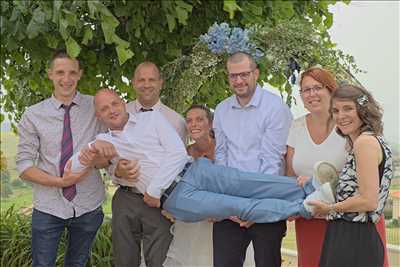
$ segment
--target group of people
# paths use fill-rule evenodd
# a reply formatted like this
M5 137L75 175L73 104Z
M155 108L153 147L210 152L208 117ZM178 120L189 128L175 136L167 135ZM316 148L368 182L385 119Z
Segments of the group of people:
M20 121L17 165L21 178L32 182L34 190L32 221L32 252L33 266L54 266L61 234L67 229L68 243L64 261L64 266L85 266L95 236L104 216L101 207L105 194L99 169L106 168L118 188L112 199L112 237L114 264L118 266L140 266L143 253L146 266L250 266L249 257L254 255L255 266L281 266L281 242L286 233L286 218L295 219L299 266L387 266L383 212L392 174L391 152L382 135L382 111L368 90L350 85L338 87L332 74L323 68L311 68L302 73L300 79L300 94L308 114L293 121L290 110L280 97L260 87L257 82L259 74L258 67L252 56L239 52L229 57L226 64L229 83L234 94L220 103L213 114L204 105L193 105L186 113L186 121L177 113L160 102L160 93L163 81L158 67L153 62L143 62L136 68L132 80L137 99L127 105L114 90L101 88L93 98L77 92L77 85L83 71L78 60L70 58L64 51L57 51L49 64L48 76L54 86L53 96L27 109ZM246 258L246 251L251 241L254 246ZM187 135L192 143L185 148Z

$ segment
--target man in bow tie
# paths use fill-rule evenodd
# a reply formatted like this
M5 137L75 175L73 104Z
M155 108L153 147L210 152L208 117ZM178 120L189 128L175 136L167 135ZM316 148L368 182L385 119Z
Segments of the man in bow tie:
M136 266L140 260L140 246L135 245L143 240L143 250L147 266L161 266L165 259L166 255L172 236L169 231L171 224L161 213L161 209L155 208L158 200L146 192L143 197L130 187L121 184L120 188L116 192L113 198L112 208L113 216L112 224L113 244L113 250L116 266ZM137 99L127 104L126 108L128 112L133 113L159 111L173 127L184 143L186 138L186 134L185 121L181 115L165 105L160 100L160 93L162 88L163 82L159 69L153 62L145 61L136 67L132 80L133 89L136 93ZM133 180L137 177L139 166L135 160L129 160L123 159L118 162L115 172L111 169L111 173L115 173L114 180L118 179L121 181ZM136 200L134 209L128 209L132 204L132 199ZM134 229L144 229L139 233Z

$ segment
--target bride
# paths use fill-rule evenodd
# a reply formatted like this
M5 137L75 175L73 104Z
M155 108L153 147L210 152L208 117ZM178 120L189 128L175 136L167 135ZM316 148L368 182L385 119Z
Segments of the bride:
M174 237L168 252L167 257L164 263L164 267L209 267L213 266L212 228L213 230L212 218L208 221L204 221L196 223L185 223L177 220L170 230ZM186 125L190 138L195 142L187 147L188 154L194 158L202 157L206 157L211 160L215 160L215 142L213 133L211 128L212 122L212 113L207 107L200 105L194 105L186 112ZM255 266L252 246L249 246L244 266Z

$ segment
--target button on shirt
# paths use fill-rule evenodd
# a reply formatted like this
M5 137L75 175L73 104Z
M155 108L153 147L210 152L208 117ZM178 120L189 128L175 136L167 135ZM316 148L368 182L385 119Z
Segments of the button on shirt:
M23 115L18 127L19 137L19 141L16 162L19 173L23 172L30 167L35 166L51 175L60 176L59 167L61 152L61 143L63 128L64 111L61 107L62 103L53 96L52 97L28 108ZM94 210L100 206L104 200L105 192L104 186L100 175L97 170L93 170L88 176L80 181L76 186L77 194L73 200L69 201L64 198L62 192L62 188L46 186L33 183L33 202L34 208L40 211L65 219L81 215ZM78 92L73 100L74 106L70 109L71 129L73 137L73 150L78 151L82 148L98 134L102 130L100 124L95 117L93 102L93 97L81 94Z
M284 172L283 159L286 152L286 142L292 118L290 110L280 97L264 89L257 85L255 92L251 100L246 106L242 107L239 103L235 94L220 103L216 108L213 126L216 137L216 164L237 168L244 171L259 172L280 175Z
M177 132L181 139L185 144L186 140L186 134L187 136L186 128L186 124L184 118L178 113L165 105L159 100L152 108L153 110L157 110L161 112L161 114L165 116L166 120L170 123ZM141 112L141 108L143 108L143 106L138 102L140 101L136 100L129 103L128 103L126 108L129 113L136 113Z
M155 111L129 114L129 120L122 131L110 131L104 134L99 134L95 139L102 140L112 143L115 147L119 156L118 159L126 159L130 160L135 159L139 161L140 169L140 175L137 182L133 182L113 176L113 182L120 185L126 186L135 187L143 194L146 192L153 197L160 198L164 190L167 189L172 182L182 170L189 158L184 145L176 132L166 119L159 111ZM82 166L77 159L77 155L73 155L72 170L77 171L81 170Z

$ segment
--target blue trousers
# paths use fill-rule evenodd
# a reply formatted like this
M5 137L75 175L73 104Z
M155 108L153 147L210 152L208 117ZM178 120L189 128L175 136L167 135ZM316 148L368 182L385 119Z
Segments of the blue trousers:
M58 246L60 241L61 236L67 227L68 232L67 237L68 243L65 251L64 266L73 267L85 267L91 247L97 232L102 223L104 215L101 206L95 210L74 218L66 219L59 218L49 214L34 209L32 216L32 256L33 260L32 267L48 267L55 266Z
M258 223L264 223L277 222L286 219L291 216L301 216L309 219L312 215L306 211L302 203L306 196L315 190L311 180L303 187L298 186L296 179L290 177L240 171L233 168L213 164L212 162L205 158L201 158L194 161L187 170L181 180L163 204L163 208L169 212L178 220L189 222L195 222L210 218L220 220L228 218L231 216L237 216L246 221L252 221Z

